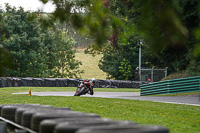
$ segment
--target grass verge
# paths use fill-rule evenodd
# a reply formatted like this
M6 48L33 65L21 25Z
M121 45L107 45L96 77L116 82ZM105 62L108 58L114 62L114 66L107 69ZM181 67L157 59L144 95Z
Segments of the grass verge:
M61 92L64 91L68 91L72 92L71 91L75 92L76 88L77 87L10 87L8 88L0 88L0 90L1 90L5 89L9 91L22 92L28 92L29 90L30 89L35 92L52 92L57 91ZM126 88L94 88L94 91L97 92L140 92L140 89Z
M153 95L147 95L150 96L184 96L193 95L200 96L200 91L196 91L198 92L193 92L181 93L167 94Z
M109 118L119 120L128 120L136 122L140 124L160 125L169 128L171 133L200 133L200 107L185 105L179 105L173 104L161 103L146 101L131 100L121 99L96 98L95 97L91 98L87 97L80 97L48 96L39 96L17 95L13 95L10 93L14 93L28 91L29 87L20 87L14 88L0 88L0 104L9 104L38 103L44 105L51 105L55 107L69 107L75 111L87 112L99 114L102 118ZM34 88L30 87L36 91L64 91L65 88L37 88L39 87ZM76 88L71 88L72 90ZM65 89L71 89L67 88Z

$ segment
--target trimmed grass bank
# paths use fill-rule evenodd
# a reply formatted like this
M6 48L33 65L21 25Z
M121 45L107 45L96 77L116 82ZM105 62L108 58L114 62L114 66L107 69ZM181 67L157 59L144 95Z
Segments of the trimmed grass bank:
M200 107L184 105L169 104L165 103L161 103L146 101L131 100L121 99L96 98L95 97L91 98L87 97L73 97L43 96L39 96L17 95L13 95L10 93L24 92L28 92L29 88L30 88L34 91L70 91L68 90L75 91L75 88L42 88L34 87L36 88L30 87L19 87L13 88L0 88L0 104L10 104L37 103L45 105L51 105L55 107L69 107L75 111L87 112L99 114L101 117L114 119L119 120L128 120L136 122L140 124L157 125L165 126L170 129L170 133L200 133ZM122 89L116 89L100 88L103 90L94 89L101 91L105 90L110 91L121 91ZM132 91L140 91L137 89L124 89L129 92Z
M90 54L86 54L84 53L84 49L81 49L77 50L77 51L75 55L75 59L80 61L82 62L82 66L81 64L79 70L84 70L84 73L80 74L81 77L78 78L86 79L90 79L94 77L94 78L99 79L106 79L107 76L106 73L99 69L98 65L99 61L102 57L103 55L101 54L97 55L94 57Z

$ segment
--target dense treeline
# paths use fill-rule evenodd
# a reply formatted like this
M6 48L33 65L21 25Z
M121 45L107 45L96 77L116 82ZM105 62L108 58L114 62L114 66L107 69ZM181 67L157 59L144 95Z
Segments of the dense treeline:
M113 77L120 79L130 79L134 80L136 77L134 71L137 66L138 58L138 47L136 41L139 35L144 41L142 55L142 66L151 68L152 67L163 68L168 67L168 73L179 73L183 76L191 76L200 75L200 57L194 57L193 51L199 49L194 47L197 45L198 41L195 35L195 31L198 30L200 19L200 12L198 8L200 2L197 0L190 1L190 0L162 1L156 1L127 0L124 1L118 0L111 2L111 9L114 14L119 17L123 18L127 26L134 24L135 30L133 34L128 37L126 43L123 43L124 37L119 37L119 46L118 50L114 50L108 49L104 51L104 56L100 64L100 68L108 73ZM126 28L122 28L122 32L126 32ZM174 25L171 20L175 21Z
M95 50L99 50L103 53L103 57L99 64L100 69L107 73L111 78L127 80L136 80L137 78L135 70L138 65L138 40L143 40L142 49L142 67L150 67L163 68L168 67L168 72L173 73L180 73L184 72L185 76L192 76L200 74L200 22L200 10L199 12L200 2L197 0L129 0L87 0L77 1L53 0L56 7L56 9L48 19L48 21L41 21L45 25L53 25L52 22L57 22L58 20L63 23L68 23L87 38L92 38L91 42L95 41L95 45L90 45L89 49L86 53L95 53ZM48 58L46 60L46 56L41 53L44 57L36 62L39 62L43 59L47 61L44 66L43 72L50 69L49 75L57 75L52 73L53 72L58 71L54 64L60 64L64 69L65 64L61 64L61 61L56 63L51 62L55 56L63 57L64 53L58 53L54 55L55 51L51 53L49 49L54 48L54 43L48 45L48 50L44 52L48 54ZM8 38L5 40L14 39L15 43L19 37L25 38L23 43L27 45L29 42L34 43L45 44L44 42L40 43L42 37L35 32L35 34L31 36L27 42L26 32L22 32L21 35L14 35L11 37L5 36L3 31L1 35L2 40L6 37ZM62 34L63 38L55 37L61 32L56 32L57 34L52 33L51 30L46 31L43 29L39 30L46 32L44 35L44 41L46 40L46 44L50 39L52 42L62 40L59 44L67 41L69 37ZM31 70L33 64L35 64L37 68L37 63L31 62L27 69L27 72ZM8 55L6 49L0 49L4 52L1 52L2 55ZM74 38L78 35L73 33L70 36ZM31 42L31 37L36 38L35 42ZM7 65L9 65L6 60L2 62ZM45 4L49 0L42 0ZM3 41L3 45L6 45L7 41ZM81 43L89 43L88 40ZM6 65L1 65L2 69ZM32 20L37 22L37 19ZM26 71L19 73L26 73ZM42 23L38 23L39 26Z
M72 49L76 42L73 37L66 29L67 25L62 24L62 25L57 22L54 24L54 28L45 28L42 22L41 24L41 20L48 16L38 13L34 13L26 12L23 8L17 9L14 7L12 7L7 4L6 7L6 11L2 12L0 22L1 22L0 33L0 43L6 48L9 52L12 57L13 67L8 68L4 68L3 71L6 76L19 77L68 77L72 78L73 77L77 77L82 71L76 69L82 63L74 59L75 55L75 50ZM5 61L9 61L6 58Z
M198 33L200 18L200 12L198 8L200 2L197 0L189 1L191 0L159 1L161 0L156 1L134 0L117 0L111 1L109 7L113 15L121 19L125 25L123 25L113 34L117 36L115 46L110 40L107 46L104 46L103 53L103 57L99 64L100 69L109 74L111 78L119 79L134 80L138 80L138 77L136 69L138 67L139 57L138 53L139 51L138 40L143 39L142 50L142 67L145 68L164 68L168 67L168 74L177 73L170 77L173 78L179 78L183 77L200 75L200 56L193 56L197 53L193 52L199 50L198 45Z

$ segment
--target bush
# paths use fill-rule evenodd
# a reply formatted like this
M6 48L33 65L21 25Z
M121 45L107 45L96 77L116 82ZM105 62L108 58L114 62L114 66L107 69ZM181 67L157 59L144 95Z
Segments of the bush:
M199 76L199 73L193 73L189 70L184 70L186 71L183 71L171 74L168 76L162 79L162 81L167 80L175 79L184 78L190 77Z

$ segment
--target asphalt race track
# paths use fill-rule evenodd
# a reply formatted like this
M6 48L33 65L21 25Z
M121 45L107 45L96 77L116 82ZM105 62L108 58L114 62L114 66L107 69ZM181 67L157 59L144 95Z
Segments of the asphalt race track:
M140 96L140 93L138 92L131 92L133 93L127 92L95 92L95 94L91 96L92 95L87 94L82 96L83 97L94 97L111 98L129 99L132 100L142 100L158 102L170 103L177 104L183 104L196 106L200 106L200 97L199 93L198 95L180 96ZM31 95L44 96L73 96L75 92L32 92ZM12 93L15 94L28 94L28 92L24 92L26 93Z

